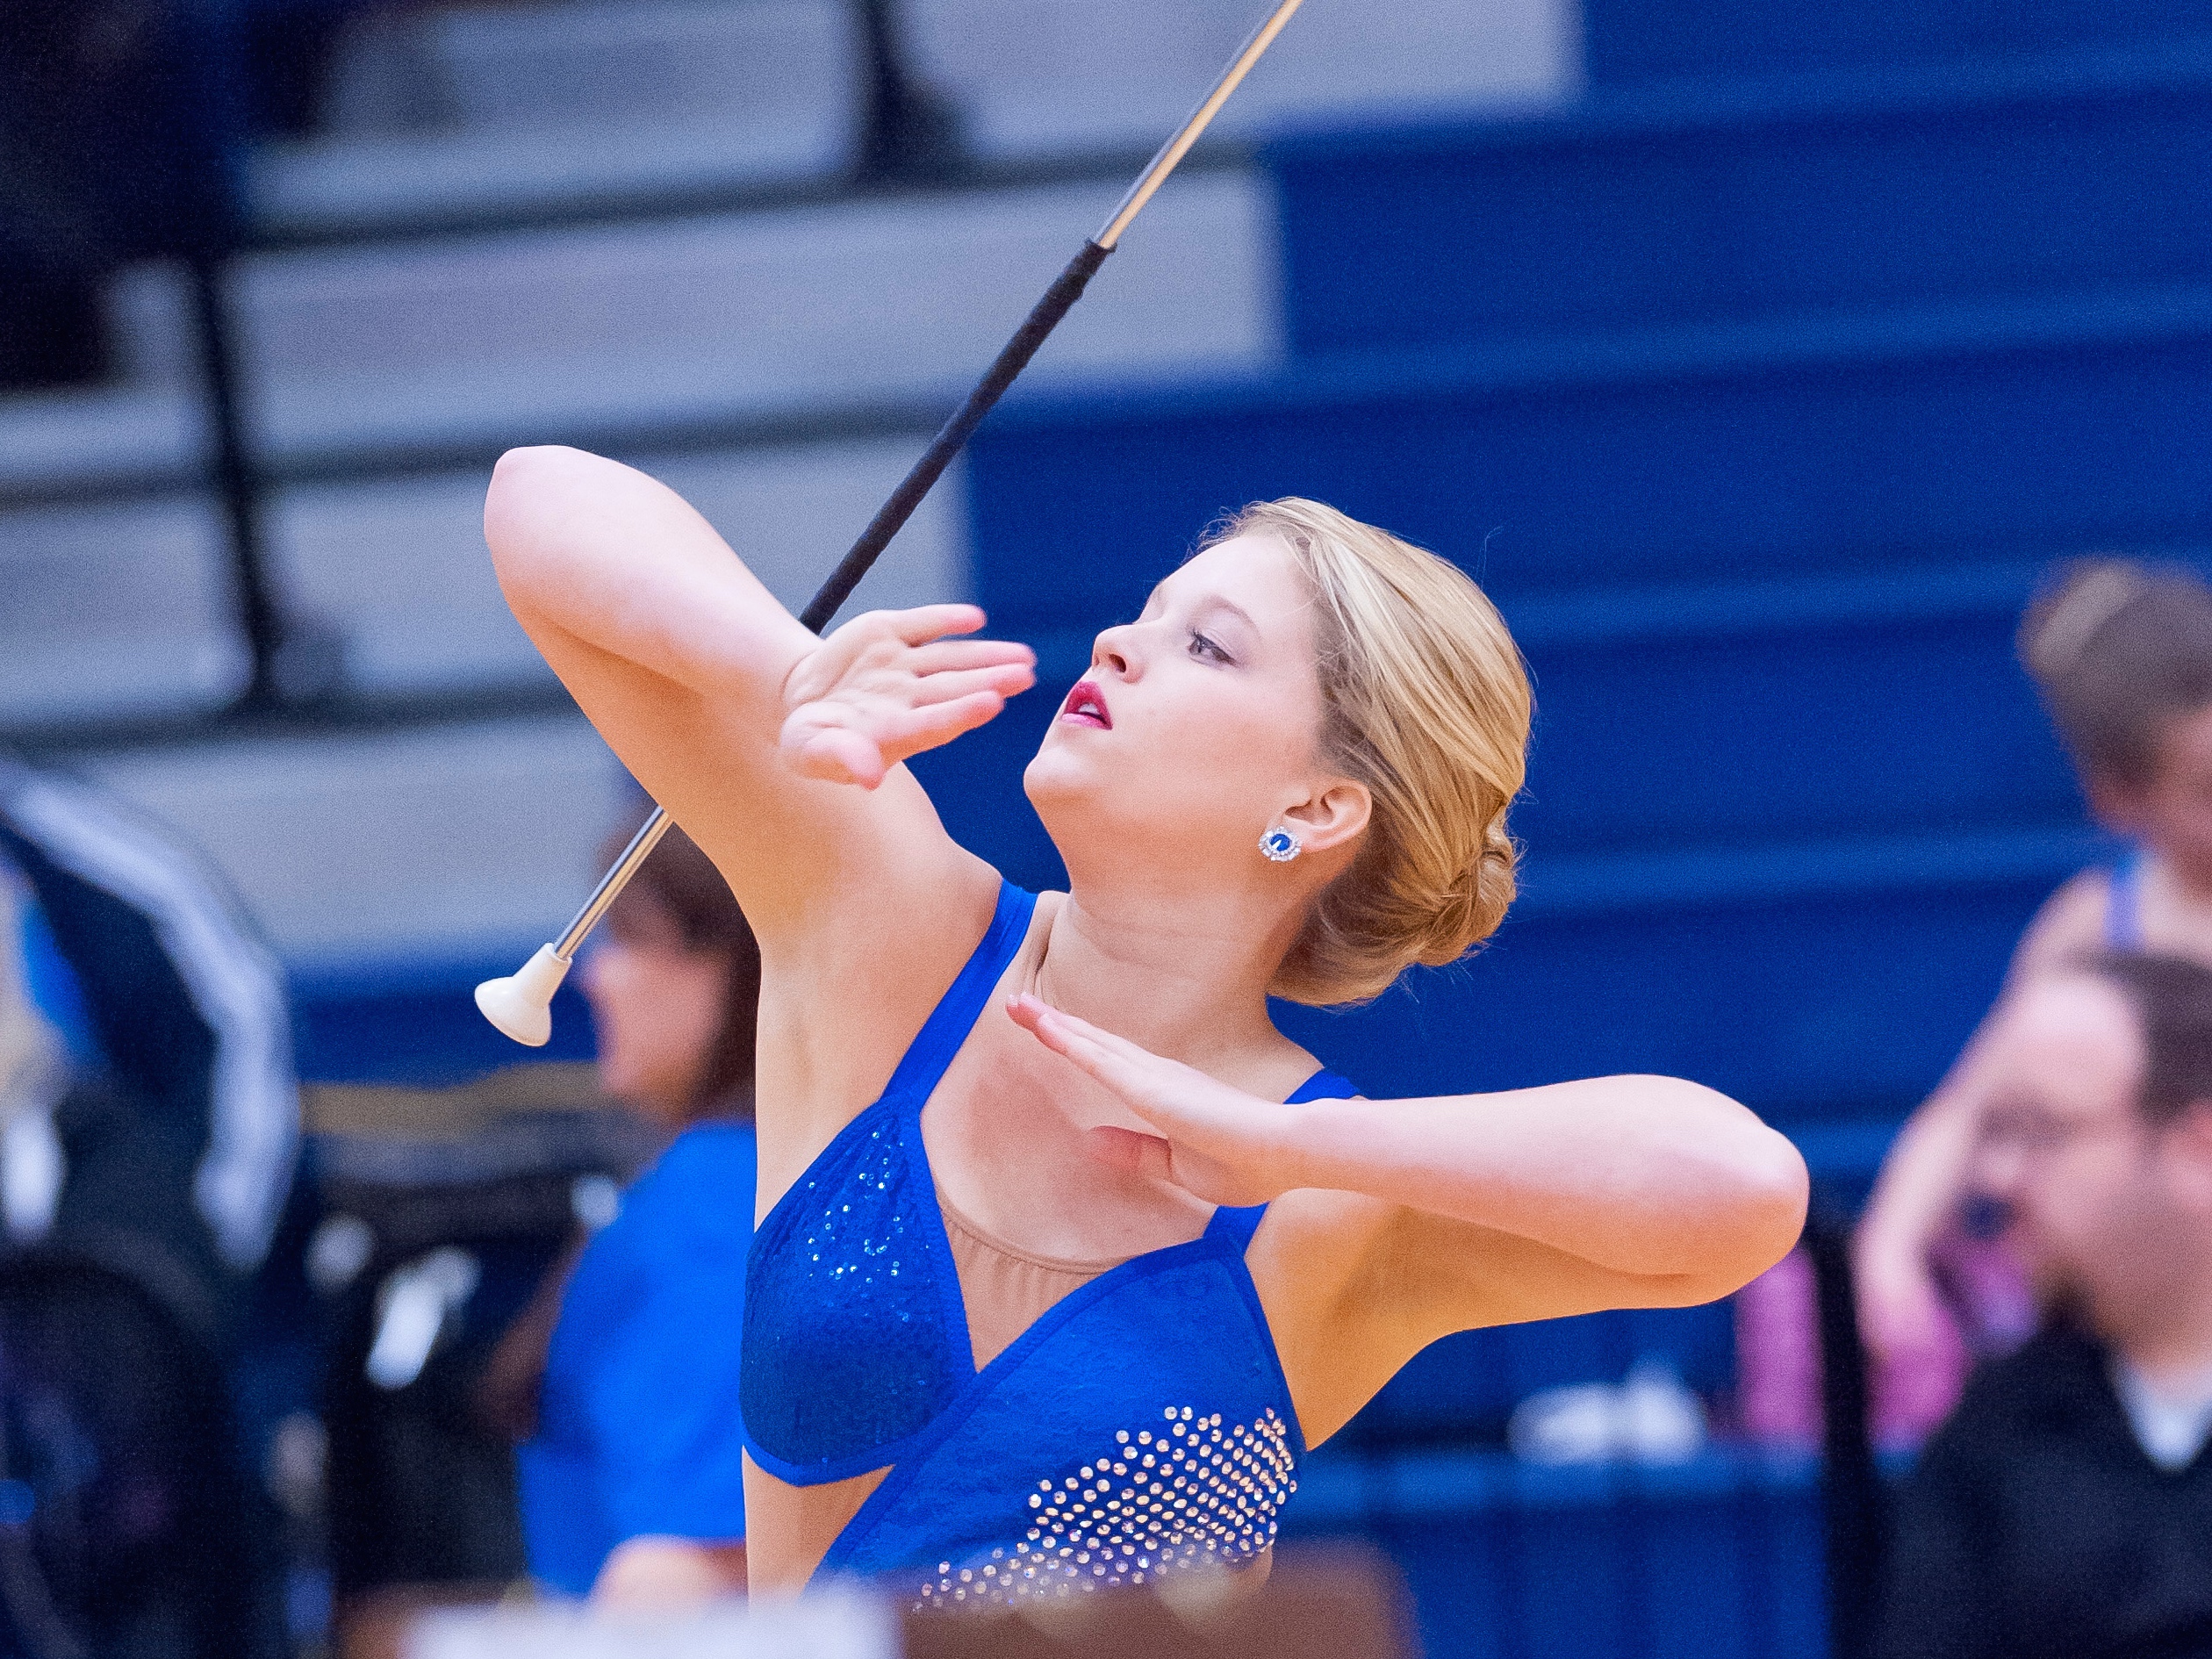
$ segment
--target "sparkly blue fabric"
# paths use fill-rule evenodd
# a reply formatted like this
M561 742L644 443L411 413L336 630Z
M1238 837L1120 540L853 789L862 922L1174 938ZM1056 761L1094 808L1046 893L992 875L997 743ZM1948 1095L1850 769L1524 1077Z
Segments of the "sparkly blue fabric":
M835 1542L819 1571L868 1576L914 1605L1009 1605L1151 1583L1195 1570L1246 1566L1272 1545L1305 1447L1243 1252L1263 1211L1220 1210L1201 1239L1134 1258L1064 1297L970 1382L926 1438L910 1446ZM1302 1099L1354 1092L1325 1074L1299 1093Z
M748 1259L742 1392L747 1451L760 1467L793 1484L819 1484L886 1467L948 1406L974 1369L964 1311L920 1129L919 1114L1026 936L1035 896L1006 883L986 935L910 1046L880 1098L844 1128L758 1226Z
M1217 1210L1201 1239L1128 1260L1061 1299L979 1374L974 1368L959 1289L919 1127L920 1111L1025 937L1034 899L1008 885L988 934L905 1057L883 1097L845 1128L759 1227L749 1261L742 1403L748 1452L763 1469L796 1484L816 1484L891 1466L889 1473L834 1543L820 1570L887 1576L918 1603L999 1603L1068 1595L1250 1561L1270 1545L1305 1447L1245 1255L1265 1208ZM1352 1084L1324 1070L1291 1095L1293 1102L1355 1095Z
M769 1473L804 1487L892 1468L834 1544L820 1570L886 1577L921 1605L1063 1597L1253 1560L1269 1546L1306 1447L1245 1256L1266 1207L1216 1210L1202 1238L1127 1260L1057 1302L982 1372L975 1368L959 1287L923 1140L922 1110L1023 943L1035 900L1007 884L988 930L878 1099L829 1145L758 1229L745 1275L744 1450ZM1343 1078L1323 1070L1291 1095L1295 1102L1358 1094Z

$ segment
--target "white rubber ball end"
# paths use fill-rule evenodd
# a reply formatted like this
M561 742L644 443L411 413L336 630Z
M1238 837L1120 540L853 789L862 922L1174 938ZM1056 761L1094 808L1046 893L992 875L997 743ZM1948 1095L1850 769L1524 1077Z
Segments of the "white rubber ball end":
M474 995L478 1009L492 1025L513 1040L528 1046L543 1046L549 1039L551 1023L549 1004L571 965L556 955L552 944L542 945L515 975L487 980L477 987Z

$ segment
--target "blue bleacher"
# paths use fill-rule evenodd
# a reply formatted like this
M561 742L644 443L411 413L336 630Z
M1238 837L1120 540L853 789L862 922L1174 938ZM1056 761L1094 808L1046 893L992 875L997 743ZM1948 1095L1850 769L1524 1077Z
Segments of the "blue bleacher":
M1789 314L2073 292L2102 285L2201 284L2212 276L2212 249L2196 232L2212 205L2212 174L2202 163L2212 127L2212 40L2064 56L1810 77L1607 89L1549 120L1284 140L1270 151L1283 217L1289 333L1301 352L1494 341Z
M1816 1469L1811 1457L1730 1448L1670 1467L1544 1468L1519 1463L1505 1454L1478 1450L1386 1454L1355 1463L1323 1457L1307 1464L1285 1533L1292 1539L1356 1533L1381 1541L1412 1584L1424 1650L1434 1659L1585 1659L1609 1654L1644 1659L1798 1659L1822 1652L1825 1642Z
M1197 527L1245 499L1302 490L1378 521L1476 569L1502 600L1573 586L1846 573L2037 558L2109 545L2183 548L2212 540L2212 290L1950 304L1869 319L1821 314L1572 341L1337 355L1293 364L1280 373L1142 393L1023 399L980 434L968 472L979 595L1005 627L1089 626L1117 619L1188 548Z
M2212 34L2212 6L2204 0L1933 0L1839 7L1815 0L1584 0L1585 66L1591 83L1600 87L1691 77L1742 77L1923 64L1967 69L1986 62L2051 50L2135 45Z

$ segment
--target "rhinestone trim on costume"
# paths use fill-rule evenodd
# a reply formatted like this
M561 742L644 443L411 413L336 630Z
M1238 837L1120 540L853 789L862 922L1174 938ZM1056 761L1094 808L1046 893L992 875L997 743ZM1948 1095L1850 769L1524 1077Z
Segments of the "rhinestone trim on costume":
M1296 1489L1288 1425L1270 1407L1255 1425L1224 1426L1221 1413L1198 1417L1189 1405L1164 1410L1164 1430L1117 1431L1111 1452L1058 1483L1043 1480L1027 1501L1033 1522L1023 1540L973 1565L940 1562L937 1575L922 1585L919 1605L990 1605L1151 1582L1167 1573L1246 1565L1274 1544L1281 1506Z

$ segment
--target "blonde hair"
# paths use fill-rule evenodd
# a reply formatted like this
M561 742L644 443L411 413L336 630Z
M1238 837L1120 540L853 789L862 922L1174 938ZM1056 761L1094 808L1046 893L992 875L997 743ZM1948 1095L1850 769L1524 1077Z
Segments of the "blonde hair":
M1457 960L1497 929L1515 894L1517 848L1506 830L1506 811L1524 783L1533 698L1525 662L1497 609L1475 583L1449 562L1318 502L1294 497L1248 506L1207 539L1206 546L1244 534L1271 534L1287 545L1313 587L1318 672L1325 711L1318 747L1325 764L1366 786L1374 801L1370 822L1353 863L1321 893L1270 989L1290 1001L1325 1006L1379 995L1411 964L1440 966Z

